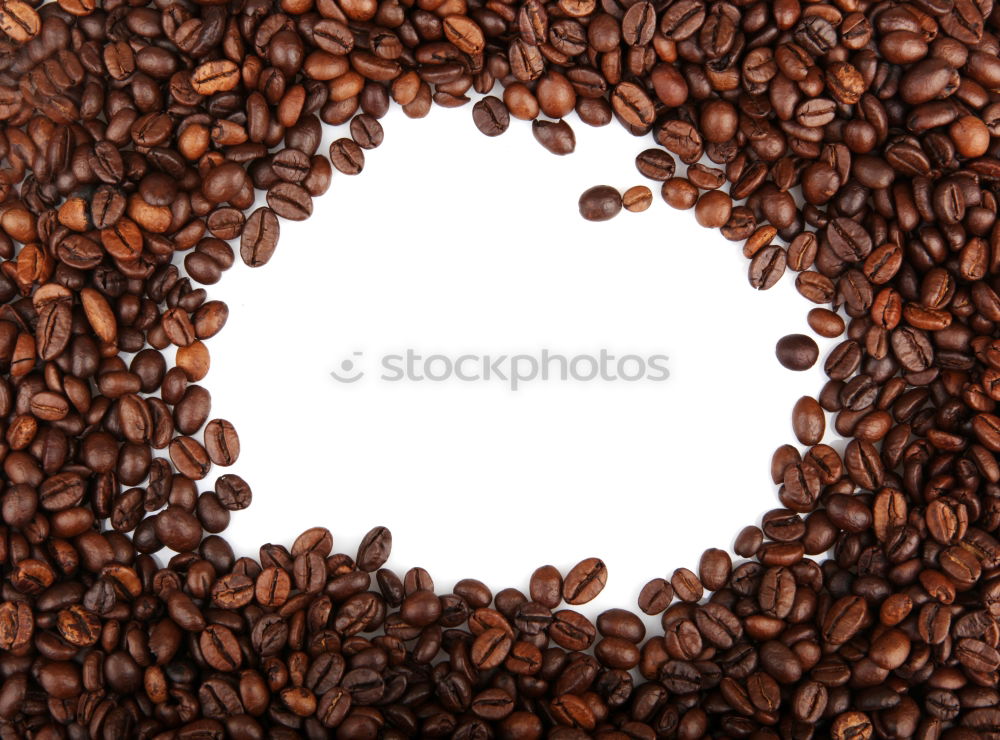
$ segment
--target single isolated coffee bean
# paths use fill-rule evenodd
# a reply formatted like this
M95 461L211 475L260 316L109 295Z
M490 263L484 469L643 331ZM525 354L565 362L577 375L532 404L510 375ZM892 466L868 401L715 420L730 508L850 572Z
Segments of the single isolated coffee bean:
M803 371L812 367L818 359L819 351L817 344L811 337L801 334L790 334L779 339L776 345L775 352L778 361L786 368L796 371Z

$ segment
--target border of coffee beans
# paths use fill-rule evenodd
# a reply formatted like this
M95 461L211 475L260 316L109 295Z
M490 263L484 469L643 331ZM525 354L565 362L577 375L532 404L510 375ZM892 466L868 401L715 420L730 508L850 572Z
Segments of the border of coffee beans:
M1000 415L1000 229L996 219L1000 161L1000 13L993 0L773 0L525 0L268 0L124 2L0 0L0 465L0 738L578 738L1000 738ZM239 256L253 268L267 263L277 246L280 219L304 220L335 174L355 175L384 136L379 120L395 102L410 118L472 102L473 123L487 136L501 135L515 118L529 120L538 143L559 156L576 148L569 113L591 126L618 123L657 142L635 161L668 203L743 245L751 286L768 290L791 269L816 333L841 340L823 362L830 382L792 410L796 445L777 449L771 465L781 505L738 535L732 550L709 549L698 565L646 583L638 607L661 620L662 634L625 609L606 610L592 622L575 609L602 590L608 570L593 557L564 573L545 565L532 574L527 594L466 579L444 594L420 567L399 576L385 567L392 537L383 527L368 532L355 556L335 552L330 531L310 528L289 547L264 544L256 558L238 557L219 534L252 497L247 482L231 474L200 485L239 456L239 438L229 422L211 418L206 341L224 327L229 310L205 292ZM596 186L580 196L580 214L596 221L650 206L650 189ZM783 366L802 370L819 360L813 339L792 334L775 347ZM351 130L321 155L322 122ZM842 452L823 443L828 415L848 443ZM163 564L153 555L166 547L178 553ZM247 214L261 189L269 204ZM173 368L161 352L177 347Z

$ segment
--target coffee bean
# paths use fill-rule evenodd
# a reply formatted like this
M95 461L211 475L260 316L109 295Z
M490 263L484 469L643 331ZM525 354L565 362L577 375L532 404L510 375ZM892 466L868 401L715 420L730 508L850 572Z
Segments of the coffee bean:
M611 103L614 110L625 123L638 129L646 128L652 125L655 119L655 107L653 102L642 87L632 82L622 82L614 88L611 98Z
M5 0L0 6L0 29L15 42L22 43L28 42L39 34L42 24L38 13L28 4L19 0Z
M697 576L691 570L684 568L680 568L675 570L670 580L674 593L678 598L685 602L693 603L698 601L702 598L704 590L703 586Z
M658 149L647 149L636 156L636 167L642 175L650 179L660 181L666 181L672 178L675 172L675 163L673 158L668 152Z
M677 155L686 164L692 164L701 158L704 149L701 135L694 126L686 121L677 120L665 122L656 132L656 139L663 147Z
M285 182L300 183L308 176L311 164L309 156L299 150L288 148L279 152L272 158L271 167L275 174Z
M608 186L595 186L584 192L579 198L579 210L584 219L591 221L606 221L618 215L622 208L622 196L615 188Z
M205 660L211 667L224 672L231 672L236 670L241 666L242 656L238 642L230 630L220 625L208 625L201 634L199 640L202 654Z
M488 670L497 666L506 658L510 650L511 638L509 634L500 628L491 628L479 635L473 643L470 652L471 661L481 670Z
M238 66L230 60L220 60L207 62L195 68L191 75L190 82L191 88L199 95L207 96L226 91L233 90L239 83L240 75Z
M787 262L787 256L784 250L775 244L761 250L755 254L750 264L748 275L751 286L758 290L768 290L776 284L784 272Z
M0 604L0 645L5 650L11 650L23 648L29 643L34 629L34 616L28 603L21 601L14 602L8 601Z
M755 554L763 541L763 535L760 529L755 526L751 525L741 530L734 543L733 549L736 554L745 557L749 557ZM784 468L781 468L781 473L777 478L777 483L784 479Z
M553 71L544 75L538 80L535 90L541 112L548 117L560 119L573 111L576 101L576 93L570 81L561 73Z
M596 558L589 558L580 562L569 571L564 579L562 591L564 600L571 605L584 604L594 599L603 589L607 579L607 569L603 562Z
M202 536L201 527L196 518L189 512L177 506L170 506L158 514L154 522L157 538L165 545L179 552L189 551L196 548Z
M575 135L569 125L563 120L555 121L534 120L532 124L532 131L536 140L549 151L557 155L564 155L572 153L575 149L576 144Z
M388 559L392 543L391 533L385 527L377 527L369 532L362 541L358 551L356 561L360 569L370 572L378 570Z
M207 199L213 203L228 201L239 193L246 184L247 178L245 170L235 162L225 162L213 168L202 180L202 192Z
M647 210L652 203L653 198L651 190L648 187L639 185L628 189L622 195L622 201L625 208L632 212L641 212Z
M215 491L223 505L231 511L235 511L247 508L251 502L252 496L251 490L242 478L233 474L228 474L219 477L215 484Z
M776 344L775 353L782 366L795 371L803 371L808 369L816 363L819 353L818 347L813 339L805 335L799 334L792 334L782 337Z
M205 449L211 461L217 465L226 466L232 465L239 458L240 446L239 439L235 429L227 420L216 419L208 422L204 433Z
M808 318L809 326L818 334L827 338L835 338L843 333L845 329L845 324L842 318L828 309L820 308L816 308L809 311Z
M510 118L508 110L500 99L493 96L486 96L475 104L472 112L475 125L483 134L493 137L503 133L509 128Z
M813 397L803 396L794 406L792 415L793 429L797 439L804 445L814 445L820 443L825 431L825 415L819 404Z
M279 182L271 187L267 193L267 202L270 209L261 216L260 223L255 223L251 227L251 222L258 211L251 215L244 230L245 235L248 230L255 235L252 261L256 262L250 266L262 264L260 256L262 252L266 253L266 247L271 240L265 235L268 234L266 213L272 213L287 219L297 221L304 220L311 215L313 206L311 197L305 189L293 183ZM248 259L244 255L244 261L248 263Z
M531 574L531 583L529 589L532 600L550 609L555 609L562 600L562 576L557 568L551 565L544 565Z
M261 207L254 211L247 220L242 231L240 253L244 263L251 267L258 267L267 263L273 255L279 235L279 223L275 212L271 208Z
M361 149L374 149L381 145L384 139L384 133L383 128L376 118L366 113L362 113L354 117L351 122L350 126L351 136Z
M698 199L698 189L686 179L678 177L673 177L664 181L661 191L662 198L672 207L681 210L686 210L694 207Z
M695 216L699 224L707 228L719 228L727 223L732 211L732 201L729 195L721 191L713 190L703 194L699 199L695 207Z
M330 147L330 158L334 167L343 174L352 175L359 174L364 167L364 152L358 144L351 139L342 138L334 141Z

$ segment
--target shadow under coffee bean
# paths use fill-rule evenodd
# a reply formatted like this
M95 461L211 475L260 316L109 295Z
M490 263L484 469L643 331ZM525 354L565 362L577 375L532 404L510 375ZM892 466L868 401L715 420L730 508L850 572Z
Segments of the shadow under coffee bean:
M471 8L459 0L416 7L374 1L149 7L0 0L0 157L0 364L0 411L4 417L0 613L0 733L14 737L699 737L968 738L999 736L1000 478L998 234L1000 44L992 2L885 4L638 2L491 3ZM280 219L305 220L334 174L360 174L365 152L382 141L380 119L394 102L413 118L490 93L499 83L504 93L473 106L473 124L492 137L525 118L542 147L563 156L576 148L569 112L593 126L612 121L659 144L637 158L638 173L662 184L662 198L743 246L751 287L769 290L791 270L816 332L841 341L823 361L830 383L796 405L792 425L802 447L781 446L771 464L781 507L739 533L733 550L707 549L696 572L684 567L647 582L638 605L663 627L650 636L638 616L613 608L592 622L573 608L599 594L609 576L603 560L589 557L565 573L543 565L524 592L464 580L446 595L420 567L400 575L384 568L392 539L383 527L368 533L355 557L335 551L327 529L311 528L288 546L263 545L256 558L238 557L218 534L253 498L247 481L215 471L239 458L239 437L227 421L213 418L202 380L211 362L206 341L223 327L228 311L205 292L234 262L233 238L248 266L264 265L277 248ZM621 195L603 189L581 200L581 211L603 217L621 209ZM778 350L793 368L815 362L809 343L795 338ZM322 124L350 124L351 135L319 153ZM828 427L851 439L842 452L822 443ZM161 351L177 347L176 367L168 368ZM179 552L164 564L154 555L166 546ZM248 214L260 190L269 204Z

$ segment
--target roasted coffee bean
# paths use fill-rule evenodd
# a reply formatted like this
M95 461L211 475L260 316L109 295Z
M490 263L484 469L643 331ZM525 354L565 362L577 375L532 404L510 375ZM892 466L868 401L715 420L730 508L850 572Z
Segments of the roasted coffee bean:
M271 187L267 193L267 203L270 208L269 212L288 219L297 221L304 220L311 215L313 206L311 197L305 189L293 183L285 182L279 182ZM245 235L249 228L256 236L255 243L262 243L264 250L258 247L254 250L254 256L266 250L268 239L265 235L267 233L266 214L261 217L259 227L256 223L251 226L255 213L248 221L244 231ZM256 264L263 264L259 257L255 258ZM248 262L245 256L243 261Z
M342 138L334 141L330 147L330 158L334 167L343 174L356 175L360 173L364 167L364 152L353 139Z
M815 445L821 441L825 431L825 416L823 410L814 398L804 395L794 406L792 415L793 429L797 439L804 445Z
M219 60L217 61L207 62L194 69L190 78L190 85L194 92L203 96L207 96L234 89L239 83L240 75L238 66L230 60Z
M808 322L811 328L818 334L827 338L835 338L841 335L845 329L845 324L842 318L828 309L820 308L813 308L808 315Z
M215 491L223 505L231 511L235 511L247 508L250 504L252 496L251 489L238 475L228 474L219 477L215 484Z
M626 81L617 85L612 92L611 103L616 114L627 124L638 130L652 126L655 120L655 105L643 88L634 83Z
M240 451L239 439L235 429L229 421L218 419L207 422L204 432L204 438L206 451L211 461L217 465L226 466L232 465L238 459Z
M510 115L502 100L492 96L486 96L475 104L472 112L474 122L479 131L488 136L495 137L503 133L508 129L510 122Z
M819 353L818 347L813 339L805 335L799 334L791 334L781 338L776 344L775 353L780 363L786 368L797 371L803 371L808 369L816 363Z
M19 0L6 0L0 7L0 29L15 42L24 43L38 36L42 26L39 14L28 4Z
M787 256L785 251L777 245L771 245L757 252L751 261L748 275L751 286L759 290L765 290L774 286L783 274L787 263Z
M580 562L569 571L564 580L562 590L564 600L571 605L585 604L595 598L603 589L607 579L607 569L603 562L596 558L590 558Z
M699 224L708 228L720 228L728 222L732 211L732 199L728 194L717 190L712 190L705 193L699 198L695 208L695 217Z
M652 191L646 186L639 185L631 187L622 194L622 200L624 208L631 212L641 212L647 210L652 203L653 199Z
M356 560L359 568L364 571L373 572L382 567L388 559L392 544L392 539L390 531L383 527L377 527L369 532L361 542Z
M562 120L556 121L535 120L532 124L532 129L535 139L545 148L554 154L563 155L572 153L575 149L576 144L575 135L569 124Z
M275 211L264 206L254 211L247 220L242 231L240 253L244 263L251 267L258 267L267 263L273 255L279 236L279 224Z
M673 157L666 151L659 149L648 149L636 156L636 167L642 175L650 179L660 181L666 181L672 178L675 172L675 163Z
M275 154L271 162L271 168L278 177L287 182L300 183L307 177L310 167L310 157L304 153L294 149L285 149Z
M673 177L666 180L661 187L661 195L665 201L672 207L681 210L686 210L694 207L698 199L698 189L686 179L678 177Z
M384 131L382 126L376 118L366 113L362 113L354 117L351 122L350 127L351 136L358 146L366 150L374 149L380 146L384 139Z
M608 186L595 186L584 192L579 198L579 210L584 219L591 221L606 221L618 215L622 208L622 196L615 188Z

